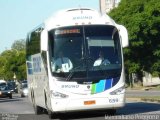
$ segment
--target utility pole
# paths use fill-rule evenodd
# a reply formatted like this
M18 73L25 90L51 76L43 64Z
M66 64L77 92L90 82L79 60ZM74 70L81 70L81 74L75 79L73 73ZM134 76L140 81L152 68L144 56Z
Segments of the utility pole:
M112 8L115 8L115 0L112 0Z
M106 0L99 0L99 7L101 14L105 13L106 11Z

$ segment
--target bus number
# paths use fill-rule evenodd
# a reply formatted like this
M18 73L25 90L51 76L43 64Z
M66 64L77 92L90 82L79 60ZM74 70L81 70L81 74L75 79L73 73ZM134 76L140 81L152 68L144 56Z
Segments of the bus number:
M118 102L118 98L112 98L114 99L109 99L109 103L114 103Z

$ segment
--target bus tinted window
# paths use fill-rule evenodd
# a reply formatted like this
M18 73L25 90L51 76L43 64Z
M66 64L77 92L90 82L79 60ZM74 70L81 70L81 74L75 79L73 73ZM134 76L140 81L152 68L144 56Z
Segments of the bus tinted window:
M107 71L107 72L112 74L116 73L120 75L121 67L121 50L119 37L117 29L113 26L101 25L92 25L86 26L88 25L84 26L78 26L61 28L50 31L50 35L49 39L51 44L50 43L51 59L51 67L53 75L61 77L67 76L69 73L74 71L74 77L76 78L90 76L88 77L101 76L106 76L105 72L101 72L103 71ZM94 62L100 57L100 53L104 55L105 61L102 61L106 64L102 64L96 63ZM61 59L59 59L59 53L63 53L63 57L65 58L63 61L68 61L68 63L63 63L65 62L62 63ZM68 70L63 70L63 68L65 64L68 68ZM70 66L70 62L72 63ZM72 66L72 68L69 67ZM59 61L57 62L58 59Z

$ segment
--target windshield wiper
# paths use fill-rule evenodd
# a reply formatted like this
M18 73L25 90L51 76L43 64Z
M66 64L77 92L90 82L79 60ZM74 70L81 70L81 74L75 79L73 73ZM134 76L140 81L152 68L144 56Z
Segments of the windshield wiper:
M74 68L73 68L66 79L66 81L70 81L75 72L75 70L76 70L82 67L83 66L78 66Z
M70 73L66 79L66 81L70 81L75 72L75 70L79 69L80 68L84 66L78 66L74 68L73 68ZM84 63L84 61L89 62L95 61L90 57L85 57L80 59L83 61ZM86 67L86 69L87 69L87 68Z

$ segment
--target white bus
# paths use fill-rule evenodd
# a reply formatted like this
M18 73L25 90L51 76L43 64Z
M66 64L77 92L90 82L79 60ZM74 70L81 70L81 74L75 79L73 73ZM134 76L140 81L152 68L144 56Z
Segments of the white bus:
M54 117L54 113L67 112L81 111L92 110L109 110L115 114L117 108L122 108L125 104L125 80L123 56L122 48L128 46L128 34L126 29L124 26L116 24L108 15L103 15L95 10L86 8L71 9L65 10L58 12L53 16L46 20L44 23L28 33L26 43L26 53L27 75L29 90L29 97L34 107L35 113L39 114L45 109L47 110L50 118ZM63 60L60 62L63 53ZM103 52L103 58L101 57Z

